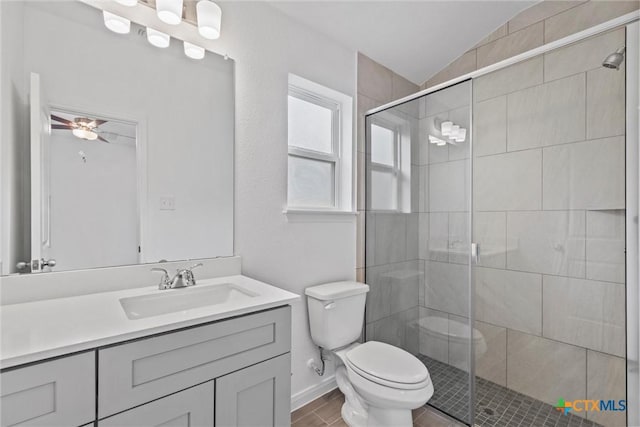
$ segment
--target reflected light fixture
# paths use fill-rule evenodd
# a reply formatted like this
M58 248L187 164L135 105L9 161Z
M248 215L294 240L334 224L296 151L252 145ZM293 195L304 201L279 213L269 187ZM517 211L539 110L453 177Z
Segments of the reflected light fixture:
M466 138L466 136L467 130L464 128L460 128L457 134L452 138L457 142L464 142Z
M79 127L72 130L72 134L78 138L93 141L91 140L96 140L98 136L97 133L88 128L83 126L84 127Z
M188 42L184 41L184 52L187 57L194 59L200 59L204 58L205 54L205 49L201 47Z
M157 15L160 20L168 24L173 25L177 25L181 22L182 18L183 4L183 0L156 0Z
M103 11L103 17L105 25L108 29L116 33L121 34L125 34L129 33L130 29L130 21L127 19L114 14L107 11Z
M443 140L432 135L428 135L429 141L430 143L435 144L438 146L442 146L446 145L447 142Z
M220 37L221 21L222 12L220 7L215 3L209 0L199 0L196 6L198 31L199 31L200 35L207 39L216 39Z
M137 5L138 1L139 0L115 0L116 2L125 6L127 6L132 7Z
M152 28L146 27L146 33L148 42L154 46L161 48L167 48L170 44L170 36L167 34L159 31Z
M455 124L451 121L444 121L440 123L440 127L441 135L448 138L448 142L453 144L456 142L464 142L466 139L467 129Z

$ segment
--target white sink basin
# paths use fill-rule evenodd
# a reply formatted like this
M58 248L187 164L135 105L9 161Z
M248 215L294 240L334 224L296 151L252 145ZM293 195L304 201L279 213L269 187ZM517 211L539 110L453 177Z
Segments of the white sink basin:
M250 299L258 295L237 285L228 283L219 284L206 286L163 290L152 294L123 298L119 300L127 316L131 320L155 316L209 306L234 303Z

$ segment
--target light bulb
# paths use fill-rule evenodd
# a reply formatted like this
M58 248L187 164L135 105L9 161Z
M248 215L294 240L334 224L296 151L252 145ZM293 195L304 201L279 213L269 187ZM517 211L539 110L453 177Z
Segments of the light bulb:
M184 52L187 57L194 59L200 59L204 58L205 54L205 49L196 45L190 43L185 41L184 44Z
M217 39L220 35L222 10L216 3L209 0L200 0L196 6L198 30L203 37L209 39Z
M170 44L170 36L167 34L148 27L147 27L146 31L148 40L151 45L161 48L167 48Z
M103 17L105 25L108 29L116 33L121 34L125 34L129 33L130 29L130 21L127 19L106 11L103 11Z
M454 139L458 142L464 142L466 138L466 136L467 130L464 128L460 128L457 135Z
M182 19L183 0L156 0L156 5L157 15L159 19L168 24L172 25L176 25L180 23Z

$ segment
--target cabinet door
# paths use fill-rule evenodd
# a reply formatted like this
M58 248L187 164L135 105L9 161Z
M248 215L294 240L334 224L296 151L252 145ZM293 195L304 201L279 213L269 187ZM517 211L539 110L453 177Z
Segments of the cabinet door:
M1 427L12 426L27 426L34 427L77 426L86 424L95 419L95 352L88 352L9 370L0 375L1 390L0 403L0 423Z
M174 394L110 417L97 422L99 427L214 427L214 382L211 381Z
M216 379L216 427L236 427L254 426L258 427L281 426L290 426L290 380L291 374L290 352L280 356Z
M291 346L290 307L283 307L165 334L99 350L98 417L103 418L232 372L290 351Z

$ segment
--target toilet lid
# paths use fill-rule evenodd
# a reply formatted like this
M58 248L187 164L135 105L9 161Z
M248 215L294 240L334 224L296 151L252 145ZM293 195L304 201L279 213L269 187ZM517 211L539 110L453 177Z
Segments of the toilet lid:
M429 377L428 371L424 364L413 355L397 347L383 343L374 341L370 341L360 345L346 353L346 359L354 370L373 381L377 379L387 382L409 385L415 385L424 383Z

